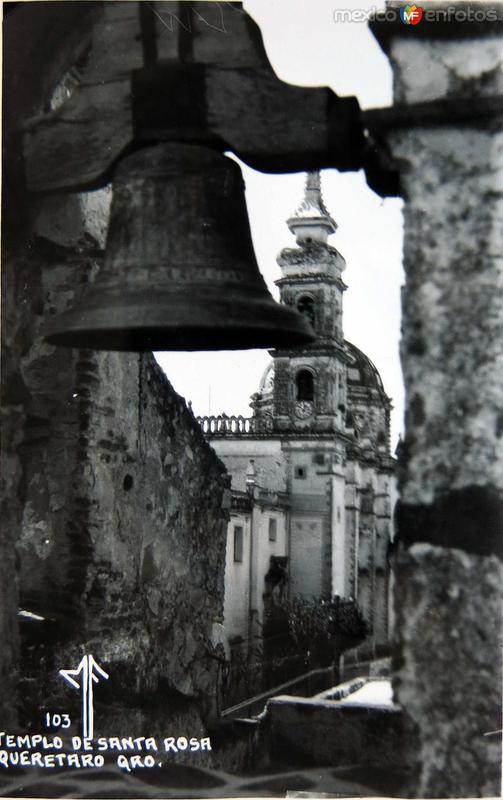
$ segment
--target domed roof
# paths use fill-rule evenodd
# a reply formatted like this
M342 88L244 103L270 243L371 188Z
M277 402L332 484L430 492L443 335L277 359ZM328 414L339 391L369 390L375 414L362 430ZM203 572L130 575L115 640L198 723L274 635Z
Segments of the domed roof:
M376 389L383 393L385 392L381 378L377 369L370 359L358 348L347 340L345 340L346 351L349 358L347 372L348 388L360 386L364 388Z
M362 388L375 389L384 394L385 390L379 372L371 360L358 348L345 339L345 346L348 359L347 374L348 388ZM260 381L258 393L264 399L272 395L275 375L274 360L272 360L264 372Z

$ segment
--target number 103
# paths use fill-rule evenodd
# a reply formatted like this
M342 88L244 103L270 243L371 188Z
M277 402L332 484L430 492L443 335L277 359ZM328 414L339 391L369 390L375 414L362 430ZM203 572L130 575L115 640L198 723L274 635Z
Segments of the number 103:
M45 715L45 726L48 728L63 728L65 729L70 727L71 722L70 718L68 714L59 714L47 712Z

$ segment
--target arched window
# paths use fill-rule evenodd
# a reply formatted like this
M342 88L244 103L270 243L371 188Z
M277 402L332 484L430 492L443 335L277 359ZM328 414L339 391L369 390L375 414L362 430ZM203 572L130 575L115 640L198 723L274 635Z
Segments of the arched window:
M298 401L313 401L314 397L314 385L313 374L307 370L301 370L296 377L296 392Z
M312 297L308 296L301 296L297 303L297 308L300 313L304 315L314 330L315 326L315 314L314 301Z

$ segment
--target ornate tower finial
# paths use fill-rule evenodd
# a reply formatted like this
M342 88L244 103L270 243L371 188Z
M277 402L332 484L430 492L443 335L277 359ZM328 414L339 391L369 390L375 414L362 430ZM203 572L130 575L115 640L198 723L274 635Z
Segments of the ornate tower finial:
M306 191L311 189L316 190L321 193L321 182L319 169L315 171L310 171L306 173Z
M324 204L321 191L320 171L307 172L304 197L294 214L287 222L289 228L296 237L298 243L310 243L311 241L326 242L329 235L335 232L338 225L330 215Z

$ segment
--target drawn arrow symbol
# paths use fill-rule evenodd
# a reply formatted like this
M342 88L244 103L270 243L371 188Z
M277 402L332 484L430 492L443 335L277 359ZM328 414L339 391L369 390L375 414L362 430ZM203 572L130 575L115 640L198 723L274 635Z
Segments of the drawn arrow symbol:
M82 704L82 737L92 739L94 732L94 708L93 685L103 679L107 680L109 676L100 666L95 660L92 655L84 655L76 669L63 669L59 670L59 674L74 688L81 690Z

